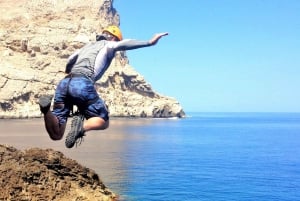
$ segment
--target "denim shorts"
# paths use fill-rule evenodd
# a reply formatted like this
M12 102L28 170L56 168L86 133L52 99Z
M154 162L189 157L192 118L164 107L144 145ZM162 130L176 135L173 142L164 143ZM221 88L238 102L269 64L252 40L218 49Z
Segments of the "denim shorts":
M99 96L96 90L92 81L88 78L82 75L83 76L66 77L60 81L56 88L54 101L54 105L52 113L58 118L60 124L66 123L68 117L74 105L76 105L81 113L88 119L92 117L99 117L107 121L109 118L107 109L103 101Z

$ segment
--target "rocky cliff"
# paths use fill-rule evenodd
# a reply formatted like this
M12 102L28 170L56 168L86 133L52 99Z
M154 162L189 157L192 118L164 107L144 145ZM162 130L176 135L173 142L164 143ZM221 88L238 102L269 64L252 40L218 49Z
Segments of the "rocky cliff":
M13 147L0 145L0 200L33 201L39 201L43 200L48 201L76 201L82 200L95 201L112 201L117 200L117 196L105 187L95 172L82 166L75 161L67 158L60 152L55 151L51 149L44 150L36 148L29 149L22 152Z
M95 35L108 25L114 24L119 26L120 18L116 10L113 6L113 0L87 0L83 1L77 0L18 0L4 1L0 0L0 8L2 13L0 23L0 118L14 118L37 117L41 116L37 102L39 97L43 94L53 94L58 81L65 76L64 69L68 56L88 42L95 39ZM125 52L119 52L105 75L95 84L100 95L105 101L109 108L111 116L138 117L185 117L184 111L178 102L173 98L167 97L156 93L143 77L130 66Z

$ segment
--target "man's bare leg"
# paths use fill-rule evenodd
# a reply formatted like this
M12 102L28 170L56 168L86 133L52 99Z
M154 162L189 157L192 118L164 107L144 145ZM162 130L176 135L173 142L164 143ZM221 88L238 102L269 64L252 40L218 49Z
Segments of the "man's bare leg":
M92 130L103 130L108 128L109 126L109 121L110 120L106 121L103 119L99 117L94 117L90 118L84 122L83 128L85 132Z
M53 113L49 110L45 115L44 113L44 120L46 129L49 135L52 140L61 140L64 134L66 126L66 123L60 125L56 116L52 114Z
M60 125L58 120L56 116L51 113L50 109L52 97L47 95L44 95L39 98L39 103L41 112L44 114L44 120L46 129L49 135L52 140L58 140L62 139L66 127L66 123ZM62 107L65 105L59 105L58 106Z

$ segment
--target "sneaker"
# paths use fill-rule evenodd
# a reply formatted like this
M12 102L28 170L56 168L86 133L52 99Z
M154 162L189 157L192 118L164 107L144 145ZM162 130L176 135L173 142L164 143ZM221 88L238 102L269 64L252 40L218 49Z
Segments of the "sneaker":
M71 148L76 144L77 146L78 142L80 145L83 139L84 133L85 133L83 129L83 123L84 117L81 115L76 115L72 117L74 118L73 119L71 125L71 129L67 136L66 137L65 144L67 148Z
M39 100L40 111L44 114L45 114L49 111L51 104L52 96L44 95L40 97Z

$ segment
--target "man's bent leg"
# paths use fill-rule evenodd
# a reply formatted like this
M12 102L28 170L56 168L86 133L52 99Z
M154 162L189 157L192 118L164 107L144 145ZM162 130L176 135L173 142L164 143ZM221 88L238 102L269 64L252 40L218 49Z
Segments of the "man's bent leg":
M84 122L84 123L83 127L85 132L92 130L103 130L108 128L109 126L109 120L106 121L100 117L92 117L90 118Z
M64 134L66 126L66 123L60 125L56 116L52 114L53 113L49 110L45 115L44 113L44 118L45 126L50 138L53 140L61 140Z
M65 130L66 124L67 123L60 125L58 120L56 116L50 111L51 102L52 98L51 96L44 95L39 98L39 103L41 112L44 114L44 120L46 129L49 135L52 140L60 140L63 136Z

